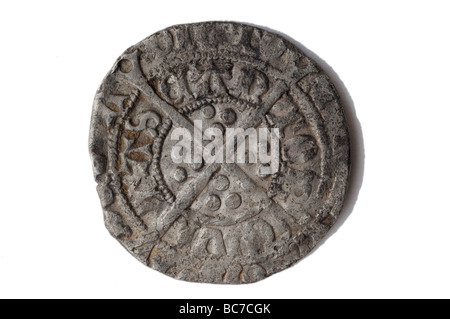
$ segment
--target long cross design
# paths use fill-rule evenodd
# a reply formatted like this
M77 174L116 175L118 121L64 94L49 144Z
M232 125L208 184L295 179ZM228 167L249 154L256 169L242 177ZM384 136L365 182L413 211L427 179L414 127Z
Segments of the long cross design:
M286 220L289 216L282 207L267 195L263 188L259 186L237 165L233 163L225 164L212 163L202 171L199 176L184 185L180 192L181 196L177 196L175 202L170 205L167 209L160 214L157 220L157 230L161 239L170 227L181 215L196 199L208 184L212 176L222 167L228 174L237 176L246 189L251 188L253 195L261 203L262 209L267 211L274 217L282 221L286 224L289 224ZM139 53L137 50L124 57L129 60L134 64L133 70L128 73L123 73L117 70L116 78L129 84L135 87L143 94L153 102L156 109L167 117L171 119L177 126L186 128L194 136L194 126L191 121L178 112L175 108L156 94L154 90L148 83L140 68ZM241 124L244 129L255 127L260 123L265 115L279 99L282 93L287 89L287 85L283 81L277 80L274 85L266 94L266 98L257 111L245 121ZM274 228L278 225L272 225ZM280 224L280 231L282 231Z

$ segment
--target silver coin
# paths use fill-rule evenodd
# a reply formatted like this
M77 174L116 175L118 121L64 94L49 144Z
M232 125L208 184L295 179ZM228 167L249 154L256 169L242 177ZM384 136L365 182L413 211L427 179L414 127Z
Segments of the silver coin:
M337 219L342 208L349 177L350 163L350 144L343 109L333 84L315 62L287 40L278 35L256 27L237 23L210 22L174 26L148 37L122 54L104 80L95 97L90 136L90 151L107 229L129 252L144 264L174 278L196 282L235 284L255 282L289 267L307 255L326 234ZM179 128L194 136L194 140L179 149L179 156L190 155L195 147L195 131L200 122L200 136L210 128L221 133L215 137L225 145L226 136L232 128L264 130L276 133L277 142L266 147L267 141L258 141L253 153L247 149L243 162L219 162L218 147L215 151L216 161L208 161L205 153L211 138L200 140L200 162L175 161L174 152L180 140L172 138ZM250 149L255 142L249 139L232 145L237 153L241 145ZM257 156L262 148L272 157L269 164Z

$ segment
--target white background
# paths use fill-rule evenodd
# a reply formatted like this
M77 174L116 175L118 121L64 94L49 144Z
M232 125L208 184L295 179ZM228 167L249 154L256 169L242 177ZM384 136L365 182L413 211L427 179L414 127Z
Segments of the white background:
M0 297L107 298L388 298L450 297L449 123L450 75L449 7L447 1L231 1L134 1L2 1L0 5L1 174L0 181ZM106 231L88 154L88 134L92 103L96 89L116 59L125 49L153 33L174 24L197 22L208 20L231 20L264 26L285 34L313 52L314 56L332 76L343 98L352 131L354 171L350 193L340 224L322 246L299 264L256 284L240 286L218 286L180 282L145 267L128 254Z

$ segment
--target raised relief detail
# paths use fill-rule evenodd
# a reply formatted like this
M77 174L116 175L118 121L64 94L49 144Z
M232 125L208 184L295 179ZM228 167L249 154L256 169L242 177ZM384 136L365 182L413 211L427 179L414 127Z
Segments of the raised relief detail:
M333 85L315 63L290 42L276 34L251 26L234 23L214 22L175 26L155 34L127 50L117 61L96 95L90 141L94 172L108 230L136 258L150 267L177 279L199 282L235 284L255 282L286 268L307 255L323 237L335 222L342 207L349 173L349 142L343 111ZM244 146L244 161L209 162L205 150L218 155L208 145L214 141L226 145L229 129L256 130L277 130L277 144L257 139L256 149L248 146L255 141L249 135L233 144L236 150ZM172 151L179 141L172 138L173 133L180 128L193 137L179 152L199 151L199 161L173 162ZM264 173L270 164L259 161L258 155L263 149L266 156L280 155L274 173ZM208 137L199 142L197 134Z

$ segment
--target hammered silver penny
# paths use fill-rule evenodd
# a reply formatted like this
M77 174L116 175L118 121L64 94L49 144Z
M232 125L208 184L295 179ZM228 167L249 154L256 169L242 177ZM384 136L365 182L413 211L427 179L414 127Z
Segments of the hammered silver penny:
M170 27L149 37L124 52L103 81L95 97L90 135L90 151L107 229L129 252L144 264L174 278L195 282L235 284L256 282L289 267L307 255L327 233L338 217L343 206L350 170L350 144L343 108L335 89L329 78L312 59L283 37L256 27L237 23L210 22ZM175 163L170 156L175 143L170 137L175 128L183 128L190 132L194 131L194 121L202 121L204 128L218 128L223 135L228 128L277 128L279 132L279 166L274 174L263 173L264 164L247 160L242 163L209 163L203 158L199 164Z

